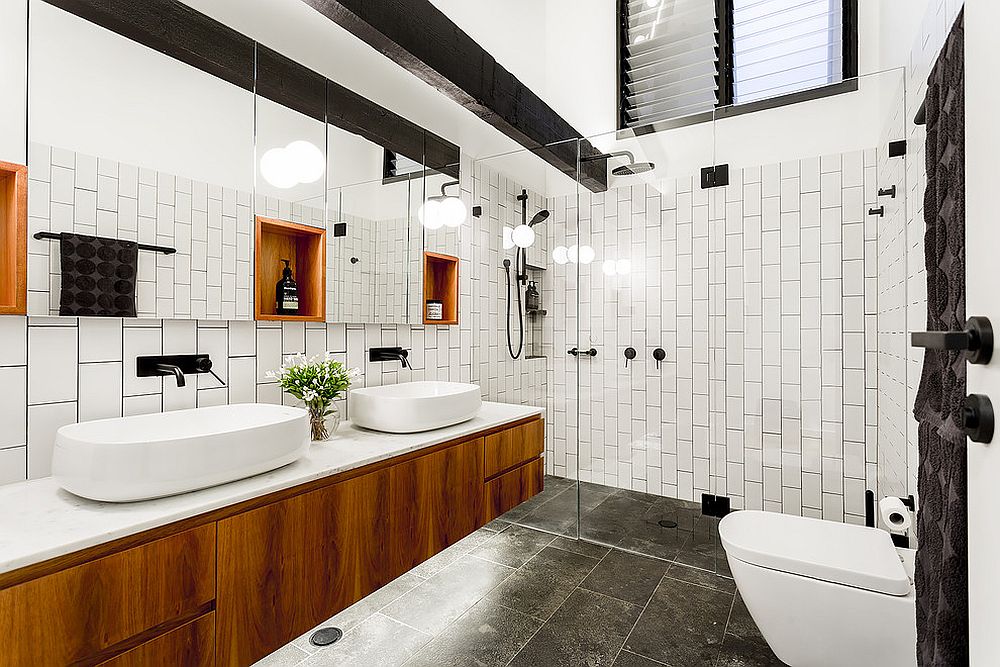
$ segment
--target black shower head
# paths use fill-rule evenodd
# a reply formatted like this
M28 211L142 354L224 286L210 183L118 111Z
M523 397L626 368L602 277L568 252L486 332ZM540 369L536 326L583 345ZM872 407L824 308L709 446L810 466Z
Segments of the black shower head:
M529 228L535 225L545 221L549 216L549 211L544 209L535 214L535 215L528 224Z
M628 160L627 164L622 165L613 169L611 173L615 176L628 176L641 174L651 171L655 168L655 164L651 162L636 162L633 154L628 151L619 151L621 152L612 153L610 157L626 157Z
M631 162L628 164L617 167L612 170L612 174L615 176L630 176L645 173L651 171L655 168L655 164L651 162Z

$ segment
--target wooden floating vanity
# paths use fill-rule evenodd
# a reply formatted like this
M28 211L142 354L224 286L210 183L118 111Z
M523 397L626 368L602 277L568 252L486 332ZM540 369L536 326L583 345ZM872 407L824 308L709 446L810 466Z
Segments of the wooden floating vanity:
M543 419L536 415L295 486L0 574L0 665L248 665L268 654L539 492L543 485Z

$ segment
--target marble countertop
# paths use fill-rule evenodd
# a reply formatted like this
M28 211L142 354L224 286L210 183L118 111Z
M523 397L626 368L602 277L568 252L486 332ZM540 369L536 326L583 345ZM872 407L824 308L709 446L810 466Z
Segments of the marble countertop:
M158 499L128 503L105 503L87 500L66 492L50 477L0 487L0 574L13 570L278 491L542 413L542 408L489 402L485 402L475 419L450 427L416 434L387 434L356 428L349 422L342 423L334 438L326 442L314 442L306 455L294 463L264 474L189 493Z

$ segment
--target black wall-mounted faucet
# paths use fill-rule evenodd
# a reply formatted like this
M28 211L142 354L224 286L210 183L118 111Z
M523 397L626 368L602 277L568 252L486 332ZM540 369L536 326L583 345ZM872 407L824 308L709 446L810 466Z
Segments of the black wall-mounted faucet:
M408 351L401 347L374 347L369 349L369 361L375 362L390 361L399 361L403 368L411 368L407 358L408 356Z
M168 376L173 374L178 387L184 387L186 383L185 375L209 373L219 381L221 385L225 387L225 382L212 370L213 363L208 354L184 354L178 355L141 356L136 358L136 377Z

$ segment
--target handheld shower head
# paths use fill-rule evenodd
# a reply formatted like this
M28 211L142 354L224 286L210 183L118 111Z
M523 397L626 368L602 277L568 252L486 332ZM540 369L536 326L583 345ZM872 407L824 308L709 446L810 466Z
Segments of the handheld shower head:
M529 228L537 224L544 222L550 215L548 210L544 209L535 214L535 215L528 224Z

